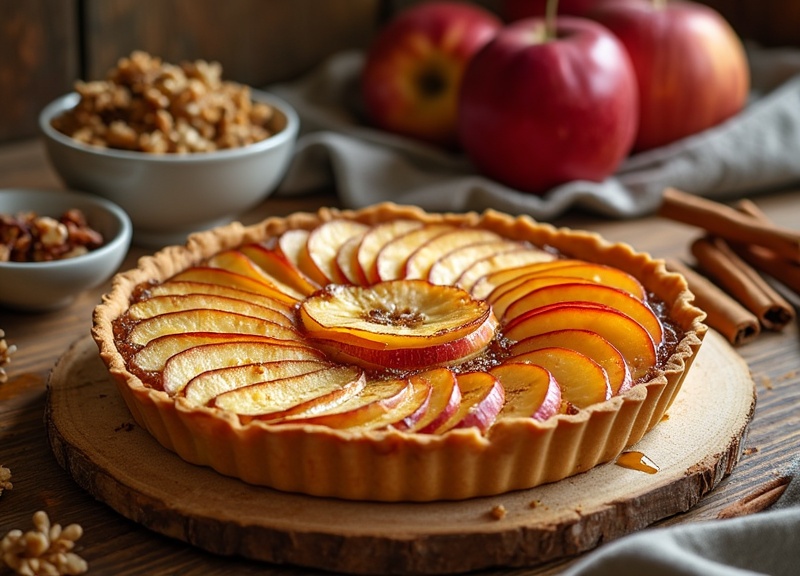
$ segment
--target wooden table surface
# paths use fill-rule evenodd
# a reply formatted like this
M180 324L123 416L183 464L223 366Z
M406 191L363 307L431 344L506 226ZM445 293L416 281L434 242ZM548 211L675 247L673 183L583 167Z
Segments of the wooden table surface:
M153 532L126 519L79 488L53 458L43 424L46 384L50 369L71 343L89 333L92 310L107 285L83 295L66 309L46 314L23 314L0 308L0 326L6 333L7 342L18 347L7 369L10 381L0 385L0 464L11 469L14 488L0 495L0 537L13 528L30 529L33 512L45 509L55 523L81 523L85 533L78 543L78 553L89 562L90 574L163 574L204 575L229 573L282 575L309 574L307 570L215 556ZM659 526L715 519L721 510L757 491L760 486L774 479L782 467L800 450L800 414L795 407L800 401L800 357L797 325L793 323L780 333L763 333L758 339L737 350L748 364L758 389L758 403L740 463L729 477L690 511L662 521ZM695 229L656 217L616 222L584 214L571 214L555 223L597 231L610 240L627 242L658 257L687 257L689 242L700 232ZM0 148L0 188L57 188L62 187L44 158L43 148L37 141L25 141ZM794 191L756 195L751 198L778 224L796 228L800 219L800 194ZM296 210L309 210L336 202L332 194L298 198L271 198L242 219L248 224L269 215L284 215ZM570 560L532 569L491 570L480 573L490 575L555 574L565 567ZM122 267L128 268L146 251L133 247ZM788 297L796 305L799 299L790 293Z

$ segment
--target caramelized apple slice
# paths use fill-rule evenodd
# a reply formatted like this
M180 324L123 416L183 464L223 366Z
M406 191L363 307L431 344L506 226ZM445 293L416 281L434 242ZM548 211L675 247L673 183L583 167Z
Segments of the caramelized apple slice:
M171 356L188 349L205 344L229 342L260 342L266 344L285 344L286 340L280 340L270 337L247 334L200 332L166 334L150 340L146 345L136 352L132 359L132 365L143 371L162 371L166 362Z
M564 411L569 412L571 406L582 408L607 400L611 395L610 385L605 371L599 364L584 354L571 349L559 347L549 347L528 352L514 357L513 362L523 362L540 366L550 372L557 382L561 390L561 400L564 406Z
M211 403L215 407L234 412L241 416L248 416L263 420L275 420L298 414L306 415L329 410L342 404L362 391L366 383L364 373L356 367L348 366L331 366L324 369L248 385L224 392L216 396Z
M493 340L497 324L494 316L490 315L483 324L477 327L474 331L454 340L419 347L381 348L376 348L348 343L339 338L335 340L331 339L313 338L314 345L328 354L330 358L342 363L357 364L367 369L384 370L417 370L439 366L447 366L465 362L475 357Z
M521 362L512 361L495 366L488 372L499 380L505 391L505 404L497 418L510 418L529 417L538 420L545 420L559 412L561 405L561 390L557 381L548 370L539 365Z
M272 343L242 341L207 344L196 346L173 355L166 361L162 376L162 387L170 396L179 393L190 380L206 371L227 367L268 362L290 360L325 360L324 355L316 349L297 343L286 342L283 346Z
M383 423L386 426L401 419L417 410L416 402L419 398L414 394L411 381L407 379L399 378L384 380L370 380L360 394L333 408L320 413L309 415L295 415L285 418L280 422L322 425L334 428L342 428L365 427L381 418L393 421ZM424 380L419 380L424 387ZM426 395L430 391L425 389Z
M310 232L304 229L291 229L284 232L278 237L275 249L297 268L297 270L317 285L322 286L327 283L327 279L312 262L308 253L307 246L307 242Z
M277 300L290 307L297 303L298 299L287 294L277 288L272 284L262 280L226 269L207 266L199 266L190 268L177 274L168 280L168 282L182 282L186 281L212 284L264 295Z
M580 283L595 284L591 280L581 279L577 279L561 276L544 276L537 275L529 277L524 276L522 282L516 283L512 288L498 293L498 289L513 282L508 282L492 292L485 300L491 304L496 316L500 319L504 317L509 306L521 298L540 288L553 285L559 285L573 283Z
M361 268L366 275L368 285L380 281L376 264L379 253L386 244L406 233L414 229L420 228L424 225L419 221L407 219L394 219L374 225L362 237L357 253L357 259Z
M412 279L416 278L427 279L432 265L444 254L448 253L457 248L482 242L502 240L500 236L493 232L485 229L467 228L459 228L434 237L420 246L409 255L405 263L403 278Z
M332 285L305 300L299 307L299 318L304 332L308 337L326 339L340 339L345 343L384 350L430 347L452 341L474 332L485 323L492 312L485 302L472 299L469 294L455 287L433 285L424 280L398 280L375 284L369 287Z
M326 283L342 283L348 281L341 274L336 264L336 256L340 248L349 238L363 234L370 228L365 224L353 220L339 219L334 219L323 223L313 229L310 233L307 240L307 251L311 261L324 278L328 279Z
M209 266L231 271L248 277L273 287L288 297L296 301L302 300L305 295L304 293L284 283L258 266L248 257L243 253L238 250L226 250L211 257L208 262Z
M134 325L128 335L128 340L131 344L143 346L153 339L163 335L190 332L217 332L247 334L267 336L281 340L297 341L302 340L302 335L292 327L251 316L218 310L208 309L201 310L186 310L166 313L143 320Z
M536 350L552 347L568 348L581 353L595 360L605 371L608 378L612 395L621 393L628 389L632 384L631 374L621 353L607 340L595 332L586 330L564 329L528 337L512 345L509 349L510 358Z
M340 248L336 256L336 265L341 275L348 282L355 285L368 285L366 274L362 269L358 259L358 251L363 235L357 235L348 239Z
M453 226L446 224L428 224L416 229L412 229L384 245L377 255L376 270L379 281L386 281L395 280L403 277L406 260L415 250L433 238L444 233L454 230Z
M307 296L320 288L320 285L312 281L307 277L289 260L278 251L269 248L259 243L250 243L242 246L238 249L280 287L285 286L297 293Z
M503 332L505 337L514 342L539 334L566 329L581 329L595 332L610 342L623 356L635 381L646 375L656 362L656 348L648 332L638 322L610 307L587 303L565 303L546 306L533 310L516 318L504 328Z
M477 296L476 291L491 301L495 300L504 292L515 287L520 283L532 277L555 275L590 281L596 283L611 286L624 291L641 300L645 300L645 290L641 283L633 276L615 267L578 260L565 259L535 264L496 272L488 275L480 280L473 290L473 294Z
M553 304L571 302L589 302L605 305L615 309L627 315L639 323L648 331L654 342L658 344L662 341L663 333L661 322L649 307L640 300L621 290L600 284L572 283L547 286L534 290L512 303L501 318L501 322L508 323L533 309Z
M427 379L431 386L431 393L423 414L416 413L393 424L396 429L412 432L429 433L434 431L452 416L458 408L461 400L461 392L457 384L456 375L450 370L446 368L435 368L411 376L412 380L419 378Z
M472 244L454 249L444 254L431 265L428 274L428 280L434 284L449 285L454 285L461 274L478 260L504 252L518 249L521 245L510 240L497 240Z
M452 429L477 427L483 434L492 426L504 405L505 399L505 391L499 380L487 372L476 371L457 374L457 383L461 396L461 400L456 411L444 422L437 428L433 430L433 434L442 434Z
M289 385L287 378L317 373L334 366L330 363L322 360L284 360L280 361L263 362L217 369L204 372L191 379L183 389L182 394L195 405L204 406L221 394L250 385L282 380L281 385Z
M278 311L289 319L294 319L293 308L284 302L270 296L222 285L203 282L185 281L170 281L147 288L147 292L151 296L205 294L241 300Z
M188 295L175 295L155 296L132 304L128 310L128 314L132 320L142 320L167 313L179 311L204 309L208 308L221 311L236 313L263 319L289 327L292 327L292 320L283 313L276 310L246 301L221 296L206 294L190 294Z
M482 277L495 271L513 267L518 267L526 264L554 260L554 255L533 247L528 247L504 252L484 258L474 263L462 273L456 281L456 285L468 291L472 291L473 286Z

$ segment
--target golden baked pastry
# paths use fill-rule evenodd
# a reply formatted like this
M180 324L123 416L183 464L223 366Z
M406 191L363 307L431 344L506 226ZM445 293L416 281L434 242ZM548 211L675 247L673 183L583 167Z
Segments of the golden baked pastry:
M251 483L308 494L361 500L428 501L496 494L559 480L613 459L662 420L699 348L706 329L682 276L666 272L662 262L622 244L611 244L592 233L563 229L491 211L480 214L430 214L415 208L383 204L357 211L323 210L270 219L248 228L237 223L191 236L185 246L168 247L115 277L112 290L94 312L93 337L135 420L163 445L186 460Z

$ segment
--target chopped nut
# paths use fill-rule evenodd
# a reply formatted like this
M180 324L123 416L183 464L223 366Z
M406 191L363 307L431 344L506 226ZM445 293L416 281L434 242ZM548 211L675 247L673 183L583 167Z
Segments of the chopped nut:
M7 382L8 376L4 368L10 361L10 357L16 350L16 345L8 345L5 339L5 332L0 328L0 383ZM2 469L0 469L0 481L2 481Z
M4 490L10 490L14 487L10 480L11 478L11 471L4 466L0 465L0 494L1 496Z
M25 262L37 262L58 260L76 256L103 245L103 238L101 234L90 227L84 215L79 209L67 210L59 219L46 216L39 216L32 212L24 212L14 215L0 214L0 261Z
M72 551L76 541L84 534L81 525L73 524L63 528L58 524L52 524L46 512L38 510L33 517L34 529L24 533L20 530L11 530L0 542L0 567L4 564L17 574L24 576L73 576L85 573L89 569L86 561Z
M270 105L252 101L249 87L234 82L222 80L222 67L219 63L200 60L174 65L141 51L134 51L130 56L120 59L105 81L76 82L75 89L81 98L76 107L51 122L54 128L79 141L90 145L154 153L192 153L239 147L268 138L276 131L273 126L274 110Z
M491 509L490 514L494 519L499 520L503 519L506 516L507 512L506 508L501 504L496 505Z

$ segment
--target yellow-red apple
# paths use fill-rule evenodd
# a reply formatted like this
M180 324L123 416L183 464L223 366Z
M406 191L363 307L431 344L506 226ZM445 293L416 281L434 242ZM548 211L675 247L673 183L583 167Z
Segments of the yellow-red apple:
M361 92L367 117L371 123L382 129L447 147L457 147L457 103L463 72L470 59L503 25L499 18L483 8L465 3L435 1L420 4L404 10L381 30L368 50L365 64L361 76Z
M678 0L654 0L647 2L610 2L599 4L589 16L609 28L625 46L632 61L638 82L640 118L635 150L645 150L664 145L714 126L738 113L746 104L749 88L749 67L742 43L725 19L713 9L700 3Z

